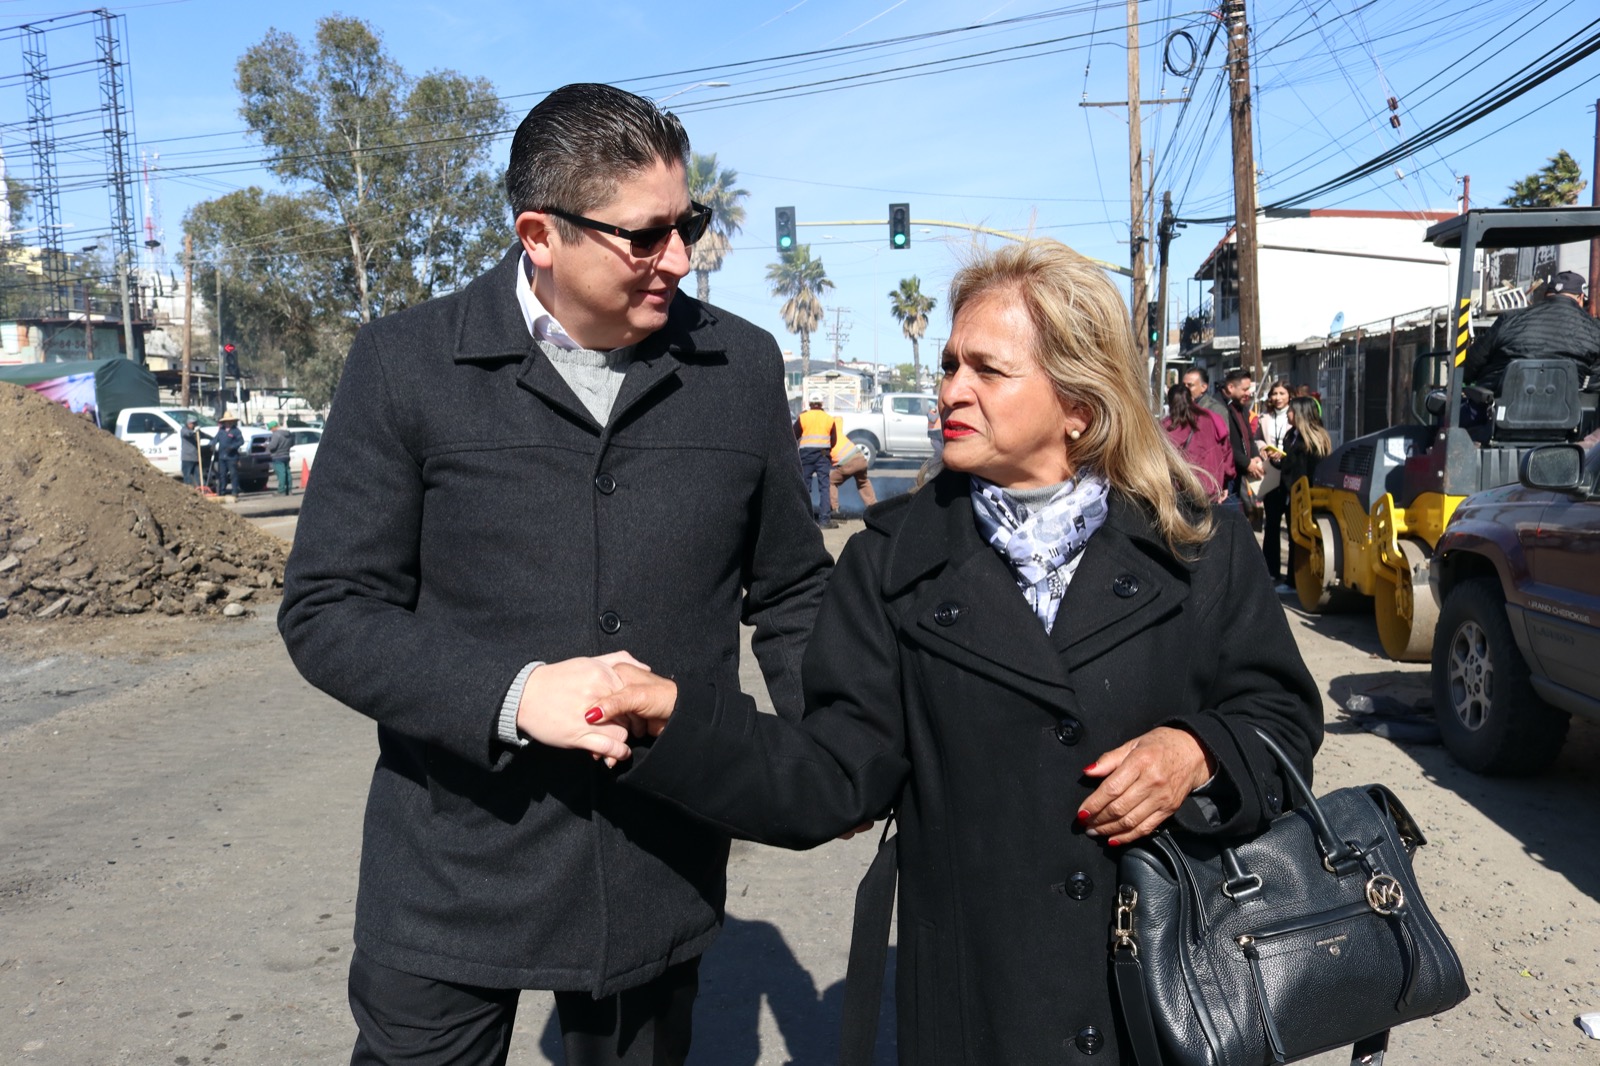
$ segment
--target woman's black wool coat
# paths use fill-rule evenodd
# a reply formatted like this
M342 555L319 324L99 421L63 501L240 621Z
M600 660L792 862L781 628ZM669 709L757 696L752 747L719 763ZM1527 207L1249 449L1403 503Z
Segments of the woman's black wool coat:
M1173 556L1138 504L1114 494L1108 522L1091 537L1050 635L1032 614L1006 566L975 530L966 476L947 471L920 492L877 506L844 551L830 583L803 666L808 713L801 725L757 712L751 700L725 688L683 680L675 714L659 738L639 750L623 781L671 800L735 835L787 847L811 847L894 807L900 832L897 1005L900 1061L917 1066L1129 1062L1114 1018L1107 949L1116 883L1116 849L1075 829L1075 814L1096 784L1081 771L1100 754L1160 724L1189 728L1217 759L1208 805L1189 799L1175 818L1185 830L1234 835L1256 831L1284 807L1286 785L1252 729L1259 726L1280 741L1307 773L1322 734L1320 701L1273 593L1258 546L1237 510L1218 509L1215 536L1188 563Z

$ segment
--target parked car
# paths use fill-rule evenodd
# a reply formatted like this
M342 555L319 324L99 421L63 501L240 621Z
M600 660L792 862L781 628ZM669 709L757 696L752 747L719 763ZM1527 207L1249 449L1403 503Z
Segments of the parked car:
M1531 774L1547 766L1561 750L1572 713L1600 722L1600 446L1558 444L1530 449L1521 459L1519 483L1474 494L1458 505L1430 563L1430 586L1440 611L1432 653L1432 682L1435 712L1446 747L1463 766L1483 774Z
M933 445L927 434L927 415L930 408L937 405L937 396L917 393L886 393L874 397L867 411L844 413L840 416L844 435L864 451L870 467L879 455L927 457L932 455Z
M211 440L218 427L216 420L208 413L191 408L173 407L129 407L120 411L114 424L108 427L116 437L133 445L162 473L175 478L181 477L181 446L180 431L188 418L195 418L204 463L210 464Z

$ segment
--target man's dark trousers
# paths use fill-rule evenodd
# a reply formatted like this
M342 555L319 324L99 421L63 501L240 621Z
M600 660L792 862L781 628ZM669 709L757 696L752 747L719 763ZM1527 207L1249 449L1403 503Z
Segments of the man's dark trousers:
M832 465L830 450L826 448L800 448L799 455L803 482L809 494L812 490L814 476L816 480L817 499L816 512L818 523L826 523L832 520L832 514L829 494Z
M218 493L222 495L240 495L241 491L238 468L239 464L237 457L218 459L219 477Z
M490 989L418 977L375 963L357 948L349 975L349 1001L360 1030L350 1066L505 1066L521 990ZM699 958L675 965L649 983L596 1001L588 992L555 992L566 1066L683 1066L690 1046L693 1005L698 985Z

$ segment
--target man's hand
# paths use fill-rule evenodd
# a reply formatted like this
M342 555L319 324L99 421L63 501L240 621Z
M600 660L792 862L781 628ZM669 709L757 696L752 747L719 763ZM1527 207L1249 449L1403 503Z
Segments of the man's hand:
M1253 478L1260 478L1264 472L1264 466L1261 458L1258 456L1251 459L1247 468L1249 476Z
M624 651L597 657L575 658L538 666L528 677L518 706L516 722L519 731L537 742L553 747L585 750L610 765L630 755L627 730L620 725L586 723L585 713L624 684L617 674L617 668L630 669L643 665Z
M1100 785L1085 802L1077 820L1089 836L1106 838L1111 845L1122 845L1148 835L1173 814L1192 791L1210 780L1215 772L1215 761L1190 732L1170 727L1158 727L1102 755L1084 771L1085 776L1102 779Z
M602 715L595 720L612 728L628 727L626 731L638 735L658 736L664 729L674 710L679 690L674 680L653 674L641 664L633 665L616 666L616 673L621 682L618 688L595 703Z

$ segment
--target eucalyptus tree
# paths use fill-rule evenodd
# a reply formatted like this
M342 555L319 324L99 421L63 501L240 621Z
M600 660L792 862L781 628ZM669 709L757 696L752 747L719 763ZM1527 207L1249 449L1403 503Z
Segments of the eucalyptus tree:
M506 115L490 82L443 70L412 78L385 52L380 35L365 21L335 15L318 20L314 51L309 52L293 35L274 29L241 56L235 69L241 116L266 149L267 165L293 192L311 196L327 231L337 233L344 247L340 269L347 311L360 323L454 287L478 273L504 248L505 216L488 156L492 137L506 127Z
M827 277L822 261L811 257L809 245L801 244L783 254L779 262L769 265L766 277L773 295L787 298L780 311L787 329L801 337L802 390L810 370L809 336L821 326L823 315L822 294L835 286Z

